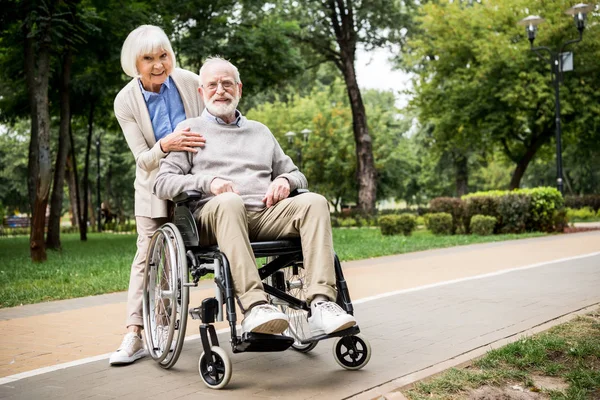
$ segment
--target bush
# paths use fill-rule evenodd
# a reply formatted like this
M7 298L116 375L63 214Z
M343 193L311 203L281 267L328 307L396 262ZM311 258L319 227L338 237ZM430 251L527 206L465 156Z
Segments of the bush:
M430 213L425 216L426 225L429 230L433 233L437 235L448 235L452 233L453 223L452 215L448 213Z
M583 208L588 207L596 212L600 212L600 194L589 194L591 195L573 196L565 196L565 206L572 209L579 209Z
M495 217L497 221L500 221L499 204L501 197L507 192L492 191L490 195L484 194L476 194L465 196L463 197L465 206L464 225L467 233L470 233L471 218L476 215L483 215Z
M464 213L464 204L462 200L458 198L446 197L440 197L430 200L430 213L447 213L451 215L452 220L451 233L454 234L456 233L458 227L462 224Z
M567 212L565 208L562 208L559 210L554 211L553 216L553 228L555 232L563 233L566 227L568 227L568 223Z
M401 215L389 215L380 217L378 222L383 235L396 235L401 233L406 236L410 236L416 227L416 219L413 215L407 214Z
M528 230L532 231L555 232L555 212L563 208L564 202L562 195L556 188L546 187L538 187L540 188L522 189L517 192L530 195L531 199L529 211L530 215L527 224Z
M475 215L471 218L470 227L471 232L478 235L485 236L493 234L497 221L495 217L482 215Z
M339 226L342 227L355 227L357 224L356 220L353 218L344 218L339 220Z
M595 220L597 217L593 210L589 207L584 207L579 209L566 208L566 216L569 221L578 222L583 222L588 221Z
M531 198L529 195L523 193L513 192L509 192L498 199L498 208L499 220L496 225L500 227L500 232L505 233L522 233L526 231L527 226L526 224L529 217L529 213Z

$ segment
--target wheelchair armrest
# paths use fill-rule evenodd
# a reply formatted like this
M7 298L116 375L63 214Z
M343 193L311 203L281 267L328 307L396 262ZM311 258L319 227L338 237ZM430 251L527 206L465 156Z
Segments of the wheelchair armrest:
M188 202L194 200L199 200L203 197L203 193L199 191L195 190L188 190L179 194L173 198L173 202L177 204L182 203Z
M308 193L311 191L307 189L295 189L294 191L290 192L289 197L293 197L301 194Z

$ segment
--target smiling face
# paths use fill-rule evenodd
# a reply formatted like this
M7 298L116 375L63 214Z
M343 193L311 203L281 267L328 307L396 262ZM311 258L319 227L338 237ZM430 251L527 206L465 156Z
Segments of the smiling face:
M232 122L235 118L235 111L241 97L242 91L242 85L240 81L236 83L235 72L231 65L227 62L214 62L207 66L202 72L200 78L201 85L199 90L202 95L206 107L211 114L222 119L227 123Z
M172 71L173 67L173 63L167 51L160 49L149 53L140 54L137 59L136 66L139 73L141 82L145 90L159 93L161 86L166 80Z

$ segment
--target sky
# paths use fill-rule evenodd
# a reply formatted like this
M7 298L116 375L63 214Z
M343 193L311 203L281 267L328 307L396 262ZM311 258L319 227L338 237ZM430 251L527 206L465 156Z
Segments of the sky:
M358 83L360 88L386 90L392 89L397 99L396 106L400 108L406 106L409 98L405 95L397 93L410 88L410 75L398 70L392 70L392 65L388 60L392 55L388 49L378 49L368 52L357 50L356 66Z

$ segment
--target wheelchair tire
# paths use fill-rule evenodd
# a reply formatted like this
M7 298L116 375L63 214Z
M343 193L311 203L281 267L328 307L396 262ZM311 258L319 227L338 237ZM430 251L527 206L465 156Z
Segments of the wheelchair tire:
M303 353L307 353L315 348L318 342L313 342L306 344L300 342L311 337L311 333L308 324L308 314L306 311L292 308L286 305L279 304L279 309L289 317L289 327L284 333L284 335L292 337L296 340L292 346L294 350ZM284 279L287 293L301 300L306 300L307 289L306 276L306 272L301 262L282 269L284 273Z
M143 305L143 318L146 347L150 355L162 367L167 369L172 367L177 361L181 352L185 336L189 298L189 289L185 284L190 279L183 241L176 225L169 223L160 227L153 235L149 246L144 274Z
M229 383L232 375L232 366L231 361L227 353L221 348L217 346L212 346L210 350L211 354L210 360L207 364L204 359L204 351L200 356L198 367L200 376L206 386L212 389L221 389Z
M333 346L333 354L336 361L339 365L348 370L357 370L363 368L369 361L371 357L371 347L367 339L363 335L359 334L355 336L349 336L337 338Z

